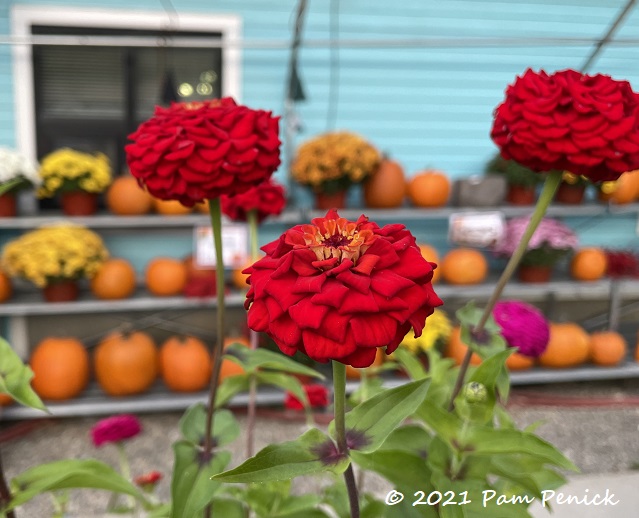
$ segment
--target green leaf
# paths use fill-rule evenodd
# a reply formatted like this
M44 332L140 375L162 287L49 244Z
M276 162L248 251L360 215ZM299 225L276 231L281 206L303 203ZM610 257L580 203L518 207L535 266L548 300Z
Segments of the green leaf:
M360 518L383 518L386 508L386 504L382 501L377 500L370 498L366 501L365 501L361 507Z
M173 448L175 458L171 489L172 501L172 518L191 518L208 505L220 484L211 480L212 476L223 470L230 463L231 456L230 452L224 451L215 452L213 458L207 463L200 462L201 450L189 441L182 440L174 443Z
M403 347L400 347L390 356L401 365L411 379L416 380L425 379L428 375L428 373L421 362L410 351Z
M179 428L183 437L187 440L196 445L203 445L205 437L206 427L207 407L201 402L193 405L186 410L179 422ZM240 428L239 424L230 410L216 410L214 420L214 428L212 435L215 441L215 446L218 447L231 443L240 435Z
M233 397L239 393L248 391L250 382L249 380L250 376L247 374L238 374L233 376L228 377L222 381L218 387L215 403L216 408L220 408L229 402Z
M277 508L272 518L304 518L307 516L326 518L326 514L321 511L317 508L320 502L320 498L316 495L306 494L307 495L294 496L296 495L288 496Z
M425 379L405 384L386 391L362 403L346 414L345 420L347 436L351 430L363 434L364 438L362 445L356 448L360 452L371 452L379 448L391 432L417 409L424 398L428 388L429 380ZM329 425L329 434L335 438L335 426L334 421Z
M406 451L412 453L426 455L430 446L431 438L430 434L420 425L413 424L398 427L389 435L380 448L380 450L389 450Z
M440 407L427 400L420 405L417 416L439 436L449 444L452 445L453 441L457 441L458 437L463 425L462 420L455 415L446 411Z
M350 451L351 459L363 469L376 472L391 482L396 489L403 492L421 490L430 490L429 483L431 471L426 464L425 459L416 454L398 450L380 450L366 454L355 451Z
M25 503L37 495L47 492L65 489L84 488L98 489L118 493L131 495L148 507L149 503L141 491L133 484L105 463L94 460L86 460L72 459L52 462L40 465L29 469L12 479L11 484L13 497L7 510L12 509Z
M540 498L543 496L541 492L548 489L552 490L562 486L566 482L565 478L555 471L544 467L543 462L529 455L505 454L505 455L493 455L490 460L490 469L492 473L498 475L504 479L515 483L526 490L535 497Z
M468 442L473 448L472 455L490 455L512 453L519 453L532 455L556 466L569 470L578 471L578 468L555 447L537 436L518 430L475 427L468 432Z
M239 466L214 477L216 481L231 483L264 482L279 480L287 480L300 476L328 471L341 474L349 465L349 458L341 458L329 464L323 463L317 450L322 446L328 444L333 444L330 438L317 429L311 429L295 440L278 444L269 445Z
M367 400L386 390L384 387L384 380L379 377L370 377L368 376L361 379L357 389L351 393L348 399L348 402L351 407L355 407Z
M5 339L0 337L0 393L4 393L9 395L15 400L23 405L39 410L47 411L45 406L39 397L31 387L30 383L34 375L31 369L26 365L22 361Z
M256 375L258 382L269 385L274 385L292 393L305 407L309 406L308 398L301 382L295 377L285 373L271 372L258 371Z
M506 343L501 334L501 329L496 323L494 319L491 315L486 322L481 340L470 331L479 324L483 314L483 310L475 306L474 302L471 301L457 311L456 315L461 324L461 341L466 344L483 359L485 359L505 349Z
M320 379L324 379L324 376L316 370L302 364L280 353L275 352L260 348L252 350L242 346L233 344L225 349L230 359L235 360L234 356L240 359L239 363L244 367L247 372L254 372L258 369L262 370L266 369L276 371L309 376Z

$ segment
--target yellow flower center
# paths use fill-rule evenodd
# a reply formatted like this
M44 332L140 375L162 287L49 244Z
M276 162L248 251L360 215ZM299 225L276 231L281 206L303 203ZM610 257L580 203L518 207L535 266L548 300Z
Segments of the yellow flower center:
M306 245L313 250L319 261L333 258L337 258L340 262L349 258L355 265L359 258L370 246L376 237L371 230L360 230L357 224L342 218L337 219L323 219L316 225L303 225L304 238Z

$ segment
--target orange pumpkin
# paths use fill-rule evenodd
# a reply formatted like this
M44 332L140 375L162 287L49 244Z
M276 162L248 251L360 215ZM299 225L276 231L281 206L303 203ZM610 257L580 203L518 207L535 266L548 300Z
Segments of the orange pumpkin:
M109 187L106 193L105 202L110 211L118 215L141 215L150 212L153 206L153 197L145 190L140 186L135 178L131 176L123 176L115 179Z
M153 294L157 296L172 296L180 294L182 292L187 281L187 269L183 261L177 259L165 257L158 257L150 261L147 265L145 272L145 283L148 290Z
M245 264L240 267L233 269L231 278L233 286L240 290L248 290L249 286L246 281L250 275L242 273L243 270L253 265L255 261L249 259Z
M12 297L13 291L11 280L8 275L4 272L0 270L0 302L4 302Z
M382 160L378 169L371 177L364 182L363 189L363 195L366 206L373 208L392 208L401 206L403 202L406 192L406 182L402 166L398 162L386 158Z
M452 331L444 351L444 356L453 359L457 365L461 365L468 349L467 345L461 341L461 326L456 326ZM470 362L471 365L479 365L482 361L480 356L473 352Z
M482 282L486 279L488 272L488 263L484 255L478 250L467 248L458 248L449 251L444 257L440 264L441 274L442 278L448 283L456 285L467 285L478 284Z
M349 365L346 365L346 375L347 379L355 380L361 378L361 371L365 369L363 369L353 367ZM370 367L366 368L369 369L373 367L377 367L381 366L384 362L385 351L381 348L377 348L376 355L374 360ZM365 371L370 374L371 371L367 370Z
M112 258L103 263L96 274L91 280L90 287L93 294L100 299L109 300L128 298L135 290L136 286L136 273L131 263L124 259L120 258Z
M14 401L12 397L7 394L1 392L0 397L0 407L7 406L8 406L14 403Z
M220 384L225 379L229 377L245 373L245 370L239 365L228 359L223 359L220 372L219 379ZM250 348L250 342L246 337L238 335L225 338L223 347L225 349L232 344L238 343L243 346Z
M160 348L160 370L162 379L169 389L179 392L194 392L204 389L210 381L212 366L211 356L205 344L197 338L192 336L180 337L174 336L167 339Z
M151 336L140 331L130 333L114 332L107 335L96 347L94 355L94 368L96 377L99 384L106 393L113 396L123 396L141 393L147 390L157 378L159 360L157 348Z
M192 212L192 208L182 205L179 201L175 200L162 200L157 198L153 198L153 207L156 212L163 215L168 215L173 216L184 215L188 214Z
M433 246L426 244L418 244L421 252L422 257L428 261L435 263L439 265L440 261L439 255L437 251ZM441 275L441 268L439 267L435 269L434 268L433 273L432 282L437 282Z
M639 196L639 170L624 173L617 179L614 191L607 196L610 202L617 204L626 204L634 202Z
M608 263L606 254L602 249L595 247L579 249L572 257L570 265L570 272L572 277L577 280L584 281L592 281L600 279L606 274Z
M78 396L87 386L89 379L89 356L83 344L75 338L65 337L50 337L41 341L34 350L30 359L30 366L34 373L32 387L41 398L52 400L67 400Z
M413 204L418 207L441 207L447 204L451 191L451 183L448 177L444 173L434 170L427 170L417 174L410 179L407 186L407 193L409 198Z
M205 201L201 203L197 203L194 208L198 212L204 214L210 214L210 212L208 200L205 200Z
M587 361L590 355L590 338L584 329L575 323L568 322L566 323L550 323L550 337L549 342L545 351L539 358L539 364L544 367L555 368L565 368L579 365Z
M625 359L627 352L627 344L625 339L620 333L612 331L594 332L590 337L590 357L592 362L597 365L604 366L614 366L619 364Z
M529 357L521 354L517 352L513 352L508 358L505 363L507 368L512 371L517 371L530 369L534 366L535 362L534 358Z

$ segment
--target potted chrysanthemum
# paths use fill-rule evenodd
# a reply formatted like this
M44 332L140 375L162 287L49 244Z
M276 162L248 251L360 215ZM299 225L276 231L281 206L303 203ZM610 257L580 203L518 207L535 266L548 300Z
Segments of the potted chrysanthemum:
M75 300L79 293L78 280L84 278L92 278L102 264L108 257L108 252L101 238L91 230L78 226L65 223L40 228L29 232L6 244L2 252L1 262L2 268L8 275L25 279L42 289L44 300L52 302Z
M344 208L346 193L350 186L361 182L374 173L379 167L382 157L379 151L362 137L356 134L348 132L329 132L309 140L301 145L291 166L291 171L294 179L298 182L311 188L316 196L317 209Z
M0 147L0 189L2 189L0 196L0 217L14 217L17 213L17 208L16 193L21 189L33 187L38 187L41 183L41 179L38 173L37 164L33 162L23 155L12 149L4 147Z
M81 216L94 214L97 209L98 194L104 191L111 184L111 169L108 157L101 153L91 154L78 151L68 148L62 148L45 156L42 160L39 174L42 179L42 184L36 194L41 198L50 198L59 194L61 206L64 213L71 216Z
M500 174L505 178L508 188L506 196L506 201L514 205L533 205L536 199L536 187L542 183L543 177L537 173L513 160L506 160L498 154L486 165L486 174Z
M551 279L553 268L557 262L569 253L578 247L578 237L568 226L558 220L550 218L543 218L529 242L518 269L519 279L523 282L547 282ZM508 258L512 256L521 240L531 217L526 216L511 219L507 223L504 235L496 244L493 249L494 253L499 257Z

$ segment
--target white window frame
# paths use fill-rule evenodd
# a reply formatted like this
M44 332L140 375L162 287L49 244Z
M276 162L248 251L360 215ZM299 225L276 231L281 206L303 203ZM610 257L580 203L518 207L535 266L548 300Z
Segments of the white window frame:
M222 78L222 91L224 96L232 96L239 102L241 98L241 51L237 43L241 39L242 21L240 16L231 14L185 13L172 17L165 11L149 11L118 9L72 8L71 7L35 6L13 6L11 13L11 31L14 38L28 43L12 45L15 126L17 149L26 156L36 159L35 96L33 77L32 44L28 42L32 36L31 27L37 25L68 27L91 27L115 29L163 30L191 31L221 33L223 73Z

